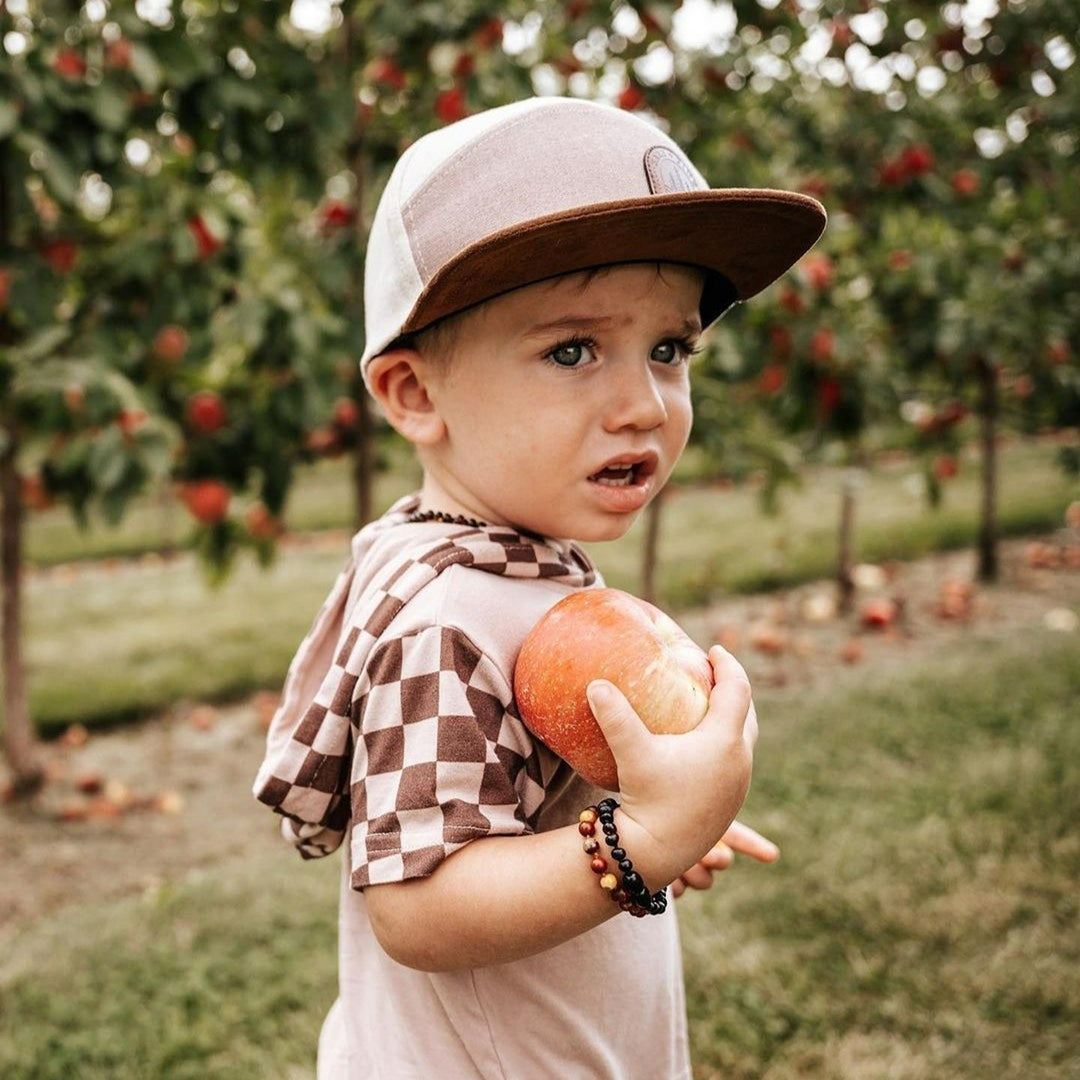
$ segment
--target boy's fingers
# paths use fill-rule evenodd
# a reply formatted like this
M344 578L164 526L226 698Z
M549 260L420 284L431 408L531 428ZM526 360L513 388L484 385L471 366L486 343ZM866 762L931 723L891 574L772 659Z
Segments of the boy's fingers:
M648 732L621 691L613 684L605 680L595 680L586 687L586 695L591 709L617 762L633 750L634 745Z
M721 841L702 857L701 864L710 870L724 870L730 867L734 860L734 852L727 844Z
M780 851L777 845L741 822L734 821L722 838L722 843L734 851L756 859L763 862L772 862L779 858Z
M740 735L752 711L752 693L749 680L744 669L733 656L720 646L714 645L709 651L709 658L713 668L715 683L711 691L708 716L715 717L721 722L734 724Z

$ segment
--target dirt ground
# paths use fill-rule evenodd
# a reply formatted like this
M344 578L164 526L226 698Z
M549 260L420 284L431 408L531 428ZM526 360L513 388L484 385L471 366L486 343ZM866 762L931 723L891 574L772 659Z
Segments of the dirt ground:
M226 707L185 706L127 728L89 736L75 728L47 747L48 785L31 805L0 805L0 950L22 928L68 904L115 898L153 890L202 868L281 847L273 816L252 799L249 788L261 755L264 731L277 696L265 693ZM975 560L971 551L940 555L911 563L859 568L854 612L843 616L832 611L834 588L821 582L767 595L731 598L708 608L679 615L681 624L703 645L720 640L743 661L755 685L797 692L843 680L882 676L945 650L962 635L1004 636L1045 627L1080 639L1080 547L1075 536L1059 535L1039 541L1015 541L1004 544L1002 582L993 586L973 586Z

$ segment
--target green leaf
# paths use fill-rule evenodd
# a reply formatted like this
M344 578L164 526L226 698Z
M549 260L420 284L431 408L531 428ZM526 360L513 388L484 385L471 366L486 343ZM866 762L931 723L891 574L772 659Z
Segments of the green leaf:
M145 92L156 93L160 88L162 80L163 71L154 52L143 44L134 43L132 47L130 70Z
M110 427L102 432L90 446L87 465L96 488L106 493L120 487L128 467L128 453L122 432L117 427Z
M54 325L43 328L22 345L10 348L7 353L16 368L27 368L51 357L58 351L61 345L69 339L71 332L68 326Z
M104 128L113 131L121 131L127 122L129 114L127 94L112 81L104 81L94 89L91 101L91 107L94 116Z

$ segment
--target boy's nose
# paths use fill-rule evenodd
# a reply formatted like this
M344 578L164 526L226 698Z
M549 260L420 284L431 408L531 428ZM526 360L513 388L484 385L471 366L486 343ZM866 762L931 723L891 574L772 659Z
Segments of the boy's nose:
M662 425L668 419L668 411L661 388L648 366L640 367L626 365L626 370L620 371L614 380L605 413L605 427L611 431L633 428L640 430L650 430Z

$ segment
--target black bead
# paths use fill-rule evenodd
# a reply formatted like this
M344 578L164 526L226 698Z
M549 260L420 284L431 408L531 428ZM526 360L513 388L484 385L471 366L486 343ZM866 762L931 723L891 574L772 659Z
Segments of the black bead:
M611 854L612 858L620 862L627 858L625 850L620 847L614 847L610 854Z
M617 828L612 821L602 821L602 829L605 834L609 836L617 836Z
M624 874L629 873L633 870L633 865L631 860L625 858L617 861L619 868ZM614 850L611 855L614 857Z
M623 888L632 893L639 893L644 887L644 883L642 877L635 871L631 870L625 874L622 879Z
M607 813L612 813L616 809L618 805L614 799L610 798L605 798L598 803L597 806L598 811L602 814Z

